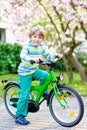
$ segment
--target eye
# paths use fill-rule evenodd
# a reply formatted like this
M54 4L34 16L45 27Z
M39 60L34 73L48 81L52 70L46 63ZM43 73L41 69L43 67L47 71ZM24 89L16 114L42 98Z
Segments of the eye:
M42 39L41 35L39 38L40 39Z
M38 37L34 35L33 37L35 38Z

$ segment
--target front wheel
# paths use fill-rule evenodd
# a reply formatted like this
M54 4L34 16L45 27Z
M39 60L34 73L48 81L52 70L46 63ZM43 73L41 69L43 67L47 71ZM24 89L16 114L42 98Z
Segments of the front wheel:
M58 99L54 94L54 92L53 90L50 96L49 105L50 112L55 121L61 125L65 127L71 127L79 123L81 120L83 116L84 112L84 105L80 95L72 88L66 86L60 85L61 86L57 86L57 89L59 97Z

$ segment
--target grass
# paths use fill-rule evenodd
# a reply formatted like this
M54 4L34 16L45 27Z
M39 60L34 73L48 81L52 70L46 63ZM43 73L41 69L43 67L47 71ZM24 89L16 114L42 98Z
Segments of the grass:
M69 81L68 78L67 73L64 73L64 80L62 81L61 82L65 84L67 86L69 86L73 88L77 91L78 91L78 93L82 96L87 96L87 83L82 82L79 74L75 72L74 71L73 80L74 81Z
M64 80L60 82L67 85L65 86L69 86L74 88L74 90L75 88L77 92L78 91L80 95L85 96L87 96L87 83L82 82L79 74L75 72L74 73L74 80L72 81L68 81L68 77L66 71L64 74ZM18 75L16 74L9 74L5 75L0 75L0 97L2 98L4 94L4 90L2 90L4 87L2 83L1 84L1 80L10 78L17 79L18 79ZM59 73L55 72L56 75L59 75L57 74Z
M0 98L2 98L4 94L4 89L3 91L4 86L1 82L3 79L10 79L8 78L18 79L18 75L16 74L8 74L4 75L0 75L0 94Z

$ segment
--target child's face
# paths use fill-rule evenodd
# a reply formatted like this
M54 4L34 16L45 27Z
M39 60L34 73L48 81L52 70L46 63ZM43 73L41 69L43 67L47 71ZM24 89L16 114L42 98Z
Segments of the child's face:
M39 35L39 32L36 32L36 33L32 35L30 39L33 45L36 46L37 46L43 41L43 37Z

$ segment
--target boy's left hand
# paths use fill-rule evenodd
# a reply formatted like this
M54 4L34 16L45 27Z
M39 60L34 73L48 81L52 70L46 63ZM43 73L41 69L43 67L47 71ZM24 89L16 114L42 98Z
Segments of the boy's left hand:
M60 54L57 55L57 56L59 60L63 59L63 56Z

